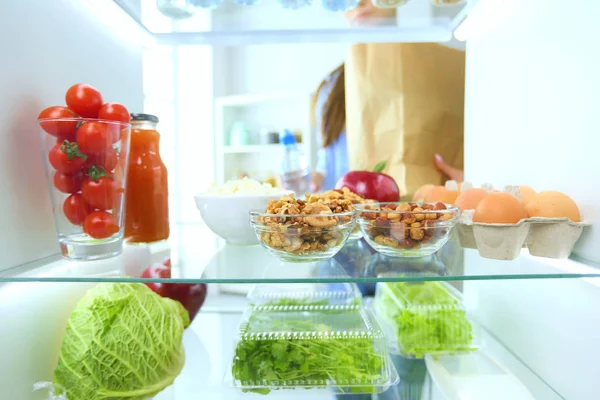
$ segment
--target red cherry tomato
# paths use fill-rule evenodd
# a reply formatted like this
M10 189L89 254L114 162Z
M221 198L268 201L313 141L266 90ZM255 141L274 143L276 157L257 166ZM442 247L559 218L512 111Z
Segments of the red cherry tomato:
M97 118L99 110L102 106L103 102L102 96L98 90L92 86L87 84L77 84L72 86L67 90L65 98L68 107L79 115L86 118Z
M82 189L82 194L87 203L98 209L105 210L111 210L114 206L117 193L117 183L113 178L103 176L95 180L88 178L83 182Z
M85 219L83 226L83 231L93 238L99 239L106 238L111 236L119 231L119 227L116 220L112 214L105 211L92 211Z
M49 134L63 139L74 140L78 121L40 121L40 126ZM72 111L66 107L60 106L53 106L45 109L39 114L38 119L51 119L74 118L78 118L78 116Z
M98 118L112 121L116 121L128 123L130 122L130 116L129 112L126 107L118 103L105 103L100 109L98 114Z
M57 171L54 175L53 182L54 180L54 186L60 191L66 193L76 193L81 190L82 184L86 177L82 171L78 171L72 174L68 174Z
M73 173L82 168L86 161L87 157L79 151L77 143L64 142L64 143L55 145L49 152L49 162L57 171L65 173Z
M166 279L171 278L171 268L165 265L155 264L148 268L142 273L141 278L161 278ZM166 297L168 292L168 284L157 282L153 282L149 283L145 283L151 290L163 297Z
M86 203L81 194L72 194L64 201L63 206L63 211L66 217L72 224L77 225L82 225L87 216L94 210Z
M107 124L96 122L86 122L77 129L76 139L79 146L84 153L101 153L111 149L113 141L112 134Z
M95 165L103 168L106 172L110 172L114 170L118 162L118 155L115 149L112 148L104 152L96 154L90 154L87 161L86 165L91 166Z

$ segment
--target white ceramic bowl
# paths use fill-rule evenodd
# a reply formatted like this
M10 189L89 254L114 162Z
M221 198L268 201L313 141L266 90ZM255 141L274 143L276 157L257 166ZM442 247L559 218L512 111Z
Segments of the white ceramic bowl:
M270 200L277 200L291 192L283 191L278 193L266 195L195 195L195 202L206 225L216 234L226 240L227 244L242 246L259 244L258 239L254 230L250 223L250 211L265 212L267 205Z

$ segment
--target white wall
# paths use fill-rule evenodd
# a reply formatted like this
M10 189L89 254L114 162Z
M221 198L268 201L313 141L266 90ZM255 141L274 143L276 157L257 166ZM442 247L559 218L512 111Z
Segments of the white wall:
M465 124L465 152L466 178L478 183L491 182L499 185L510 184L527 184L538 190L559 190L571 195L579 205L584 219L595 224L600 223L600 204L597 199L600 183L597 174L600 169L600 158L597 153L600 143L600 120L598 112L600 108L600 49L595 17L600 14L600 3L593 0L512 0L502 2L507 17L486 21L484 30L468 41ZM600 229L589 229L577 249L577 254L600 263L600 246L592 245L600 242Z
M492 182L497 185L512 184L528 184L538 190L558 190L566 192L577 201L586 220L596 224L600 223L600 206L598 202L600 161L598 156L600 123L598 111L600 107L600 48L597 43L597 17L600 13L600 3L594 0L499 0L500 6L479 27L468 41L466 70L465 151L466 178L477 183ZM519 357L568 400L588 400L598 398L599 352L598 347L600 287L586 280L548 280L544 281L503 281L465 284L466 297L477 300L482 321ZM600 234L594 228L583 237L577 250L578 254L600 262ZM529 257L521 262L523 268L538 268L553 273L572 265L569 261L549 264ZM502 263L483 260L469 253L465 263L468 269L476 269L483 265L496 273L508 272Z
M3 144L0 148L0 239L0 270L59 252L41 156L40 141L36 120L39 113L45 107L64 104L64 93L70 85L81 82L89 83L100 89L106 99L123 103L131 110L142 109L142 86L141 47L131 39L136 37L127 21L119 18L118 10L113 10L108 25L101 21L105 16L98 9L90 11L93 1L61 0L46 1L21 0L0 2L0 25L2 32L0 43L0 104L2 108L0 115L0 135ZM116 6L111 2L104 2L106 7Z

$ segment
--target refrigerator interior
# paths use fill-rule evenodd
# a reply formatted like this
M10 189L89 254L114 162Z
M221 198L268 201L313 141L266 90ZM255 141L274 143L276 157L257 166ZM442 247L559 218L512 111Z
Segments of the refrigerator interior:
M392 31L374 29L363 32L345 28L338 16L313 8L295 14L288 10L270 14L273 4L241 8L228 2L212 13L199 13L191 19L174 22L157 13L154 1L25 0L0 3L0 54L6 55L0 65L0 134L6 139L0 156L2 231L0 272L17 268L9 276L73 278L118 270L126 257L101 262L68 264L56 260L57 247L35 116L47 105L61 103L63 90L75 82L88 82L132 109L161 115L161 153L168 167L175 256L187 261L181 276L197 279L202 275L225 281L241 273L233 268L202 271L217 256L198 247L218 241L204 229L192 197L219 177L215 98L285 91L310 94L325 75L339 65L352 41L448 41L460 19L462 7L428 13L425 1L413 1L408 11L416 13ZM466 40L467 66L465 97L465 179L478 184L528 184L539 190L556 189L570 194L577 202L587 223L600 223L600 207L592 196L600 189L600 182L593 174L600 169L600 158L596 157L600 82L597 72L600 50L591 31L600 12L600 4L590 0L483 0L455 35ZM600 278L477 280L477 276L598 274L600 255L598 230L593 227L585 232L570 260L548 260L527 256L511 263L482 259L473 250L465 250L463 276L476 277L461 282L464 298L488 333L488 349L540 399L588 400L598 397L598 337L600 330ZM33 382L51 380L69 312L93 282L70 283L60 282L0 283L1 357L0 399L44 399L43 393L31 393ZM233 349L232 332L236 329L246 298L220 294L219 285L213 283L201 314L183 339L188 357L184 370L175 384L155 399L188 400L204 395L211 399L251 398L221 384ZM240 259L238 254L221 254L224 263ZM310 397L326 399L332 395L314 392ZM430 398L445 398L432 387ZM307 398L309 392L292 393L299 398ZM259 28L271 32L264 37ZM293 398L284 394L269 397Z

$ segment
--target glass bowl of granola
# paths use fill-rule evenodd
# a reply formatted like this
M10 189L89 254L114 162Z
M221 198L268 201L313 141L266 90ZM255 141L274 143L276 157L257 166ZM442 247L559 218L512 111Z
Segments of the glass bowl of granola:
M367 242L378 252L384 255L395 257L423 257L431 255L441 249L448 240L452 229L456 224L459 214L459 209L450 204L439 203L380 203L357 205L358 223Z
M314 195L307 195L307 200L298 200L292 195L287 195L278 200L270 200L265 213L257 212L250 212L250 219L259 241L269 252L285 262L310 262L323 260L331 258L343 247L351 232L356 227L356 213L350 201L342 200L326 202Z
M346 187L341 188L343 189L336 189L327 191L317 194L311 195L317 197L324 202L330 202L334 200L339 200L348 201L354 206L358 204L366 204L370 202L373 203L373 200L368 200L361 196L351 191ZM360 240L363 236L360 228L357 224L352 231L348 239L350 241L356 240Z

